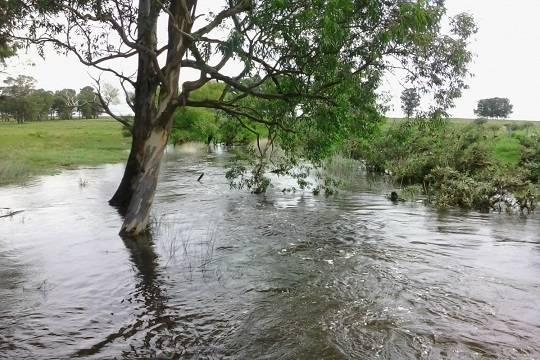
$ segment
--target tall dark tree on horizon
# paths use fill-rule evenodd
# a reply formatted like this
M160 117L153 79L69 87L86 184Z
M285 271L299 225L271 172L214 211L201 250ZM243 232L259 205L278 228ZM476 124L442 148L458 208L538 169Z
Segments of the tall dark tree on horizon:
M134 122L112 113L106 101L101 102L105 111L130 129L134 138L122 181L110 202L125 214L121 233L135 235L145 231L156 187L161 160L171 132L173 113L185 106L211 108L228 114L231 119L254 131L254 123L265 126L271 140L280 143L292 163L299 157L309 160L316 160L327 154L332 144L344 138L353 129L361 134L380 118L377 90L386 71L402 68L410 85L433 96L433 105L425 114L445 113L465 86L471 54L467 49L468 40L476 29L472 17L462 14L453 18L448 33L440 26L445 14L444 0L409 1L395 0L224 0L215 2L215 11L201 14L196 0L67 0L63 1L5 0L9 17L8 26L0 22L0 34L11 40L34 44L42 53L48 44L59 51L75 55L81 63L117 77L134 113ZM219 99L194 99L192 93L212 80L226 85ZM199 72L199 79L179 84L181 69L190 69ZM131 57L137 61L136 74L124 73L121 64ZM241 69L234 73L227 66L236 63ZM267 168L260 166L256 173L261 174Z
M403 111L408 119L413 116L420 105L420 96L415 88L404 89L400 98L402 104L401 105Z
M513 106L508 98L504 98L494 97L496 98L483 99L478 102L477 107L474 111L475 114L480 117L491 118L507 118L513 111Z

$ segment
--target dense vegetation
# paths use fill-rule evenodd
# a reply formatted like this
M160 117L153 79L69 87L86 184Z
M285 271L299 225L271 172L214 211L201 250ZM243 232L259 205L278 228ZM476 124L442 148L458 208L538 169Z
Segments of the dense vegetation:
M259 124L249 122L241 121L225 113L202 107L182 107L175 112L170 142L176 145L190 141L196 141L208 143L221 143L226 145L245 144L255 141L257 137L257 131L253 133L253 129L257 129L260 136L266 136L267 132L265 128ZM210 82L201 88L191 93L190 99L194 101L203 101L205 100L216 101L221 97L225 88L225 84L214 82ZM251 127L246 124L249 123Z
M481 121L467 124L463 123L442 122L428 125L420 122L399 121L383 123L373 136L363 139L352 139L347 148L349 156L364 160L368 169L374 172L390 174L397 184L403 187L412 186L427 196L428 200L440 207L458 206L463 208L485 210L507 208L517 209L527 212L534 209L540 175L540 126L535 126L531 123L509 123L504 125Z
M89 119L98 117L103 111L102 107L95 91L92 87L88 86L84 87L78 92L73 89L65 89L54 92L42 89L35 89L36 80L30 76L20 75L16 77L8 77L3 81L4 86L0 87L0 118L4 121L14 119L19 123L30 121L53 119L72 119L74 113L78 113L80 117Z
M239 121L242 127L257 137L261 137L253 123L266 127L270 145L276 140L284 149L288 165L293 165L299 157L316 162L355 127L360 133L380 116L378 92L385 72L401 69L402 80L431 100L422 113L426 116L445 114L465 87L472 55L468 48L470 38L476 31L474 20L466 13L449 18L442 0L414 1L299 0L275 1L245 0L217 1L213 12L202 13L197 0L164 2L148 0L133 1L123 0L43 1L22 0L10 2L0 16L0 37L32 44L44 54L47 44L59 51L73 54L84 64L115 76L121 85L134 114L133 119L124 119L103 106L108 115L124 123L132 136L133 142L123 178L110 203L126 214L121 233L137 236L146 230L163 154L172 131L177 109L206 108L220 110ZM259 151L261 161L250 170L237 174L241 177L252 174L255 182L267 182L261 175L267 171L281 171L282 165L264 161L265 151ZM194 100L191 94L211 81L227 84L220 98ZM138 57L136 72L132 75L117 68L119 59ZM179 77L184 68L200 74L200 78L180 84ZM182 139L182 130L200 125L180 123L177 127L177 138ZM158 19L167 20L168 26L164 32L158 31ZM210 140L212 130L200 127L200 132ZM239 71L230 73L233 61L240 65Z
M340 152L348 158L362 160L372 173L385 173L391 177L397 186L403 189L402 196L424 194L428 201L439 207L457 207L486 211L492 209L506 208L527 212L533 210L539 194L540 168L540 125L523 122L471 121L454 121L425 124L418 122L402 120L381 120L379 126L371 130L371 136L363 137L352 136L334 148L333 152ZM0 124L0 184L24 180L33 175L48 173L57 169L82 165L94 165L125 160L130 140L121 136L121 125L113 120L83 120L79 121L64 121L32 122L23 126L12 123ZM183 126L174 128L171 142L202 141L221 142L240 143L253 142L257 137L241 125L211 110L196 108L185 108L176 114L177 123ZM340 168L336 177L346 176L357 168L357 164L342 158L331 166ZM307 185L302 167L298 163L288 171L295 172L300 183ZM251 190L256 191L268 183L263 184L251 183ZM314 192L329 191L331 187L317 186ZM207 97L212 92L211 88L198 94ZM273 161L279 164L279 156L274 156ZM238 128L232 128L231 124L238 124ZM336 179L319 179L326 182ZM232 173L239 170L233 166ZM353 176L347 181L356 181Z

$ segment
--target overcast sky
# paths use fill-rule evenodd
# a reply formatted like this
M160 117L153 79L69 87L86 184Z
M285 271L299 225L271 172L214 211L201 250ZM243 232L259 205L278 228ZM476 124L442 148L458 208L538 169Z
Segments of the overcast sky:
M449 15L465 11L474 15L479 31L473 42L472 49L475 54L474 62L471 67L474 77L469 81L470 87L458 101L451 114L456 117L474 117L473 111L479 99L491 97L508 97L514 105L513 119L540 120L540 24L537 18L540 13L540 0L447 0ZM35 77L38 81L38 87L54 90L65 88L73 88L78 89L91 83L87 68L79 64L75 59L49 54L45 61L33 58L35 65L28 65L30 55L24 60L11 61L12 66L7 69L12 76L22 73ZM403 89L392 85L390 91L394 98L391 116L402 116L398 97ZM213 4L213 0L207 0L202 3ZM118 109L126 109L121 105Z

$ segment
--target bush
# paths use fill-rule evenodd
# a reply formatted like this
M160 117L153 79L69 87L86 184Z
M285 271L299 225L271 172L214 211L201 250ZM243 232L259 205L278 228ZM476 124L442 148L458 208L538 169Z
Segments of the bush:
M176 113L174 119L173 131L171 136L173 144L178 144L189 141L198 141L207 143L216 137L219 125L216 113L212 110L200 108L181 108Z
M421 185L423 190L435 205L442 207L457 206L468 209L488 210L494 207L494 202L512 199L513 207L531 209L534 205L534 199L537 189L531 187L531 182L538 183L540 176L540 133L520 124L515 133L500 132L501 126L485 126L444 123L428 126L407 122L403 123L384 124L371 138L348 142L349 151L355 158L364 160L369 171L391 173L395 181L402 186Z
M425 179L425 187L428 197L437 207L444 208L455 206L466 209L473 209L483 211L495 210L504 208L510 211L516 210L529 212L534 210L536 203L534 192L526 178L526 172L518 171L512 174L499 169L494 171L492 178L473 177L462 173L450 168L435 168Z
M425 188L429 199L437 206L441 208L446 208L452 206L456 206L467 209L476 209L484 211L488 211L491 207L490 200L494 193L490 185L484 182L478 181L467 175L448 167L434 169L425 179L426 184Z
M520 162L522 166L529 170L530 176L531 181L538 184L540 181L540 134L534 134L530 136L519 139L523 149L521 156Z
M19 161L5 161L3 159L0 163L0 184L5 184L15 182L27 178L31 173L31 168L25 162Z
M213 110L200 108L188 108L180 108L175 115L173 129L171 135L171 142L174 144L180 144L190 141L203 142L209 144L212 142L217 143L223 143L227 145L243 144L247 144L256 140L256 135L244 127L239 121L234 118L223 115ZM260 133L261 137L266 135L267 131L255 125L249 124Z

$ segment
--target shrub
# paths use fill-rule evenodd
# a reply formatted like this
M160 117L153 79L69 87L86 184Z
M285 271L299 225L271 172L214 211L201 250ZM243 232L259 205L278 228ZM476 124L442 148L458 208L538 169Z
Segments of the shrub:
M484 182L478 181L467 175L448 167L434 169L425 179L426 184L425 187L429 199L437 206L441 208L446 208L452 206L456 206L467 209L475 209L487 211L491 208L490 203L490 199L494 192L489 185Z
M349 153L365 162L368 170L380 173L384 172L392 174L395 181L402 186L413 185L422 185L423 190L431 201L439 207L457 206L469 209L488 210L495 207L493 202L511 199L514 207L530 209L534 207L536 188L531 188L531 182L538 182L540 177L540 133L530 129L523 131L523 125L519 126L520 131L510 134L501 126L486 126L440 123L434 126L422 126L412 123L386 124L370 138L347 143L352 147Z

